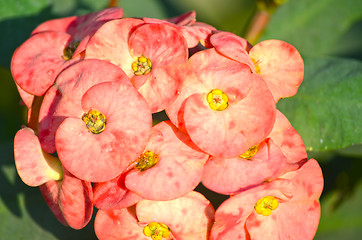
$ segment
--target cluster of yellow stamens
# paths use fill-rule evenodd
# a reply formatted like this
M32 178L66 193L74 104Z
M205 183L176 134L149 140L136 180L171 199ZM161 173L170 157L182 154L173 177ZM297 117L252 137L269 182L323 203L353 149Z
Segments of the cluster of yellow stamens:
M249 160L257 153L259 149L259 145L256 145L250 148L245 152L238 157L243 158Z
M168 226L162 223L154 222L152 222L143 228L143 231L144 235L150 237L154 240L160 240L163 238L168 238L170 235L170 230Z
M221 111L225 110L228 106L229 97L221 90L219 89L214 89L208 93L207 96L207 102L209 103L209 107L213 110L217 111Z
M261 214L265 216L267 216L271 215L272 211L276 209L279 205L279 203L277 199L275 197L271 196L267 196L258 200L256 204L254 206L255 211L259 214Z
M138 56L137 60L132 63L132 68L136 76L141 75L145 75L151 72L152 68L152 64L151 60L143 56L139 57Z
M253 64L254 62L255 72L260 75L260 66L259 65L261 61L260 59L256 60L252 58Z
M74 53L80 42L78 41L76 41L71 43L63 50L63 54L62 58L67 61L71 59Z
M141 171L144 171L156 165L159 159L158 155L151 151L147 151L141 154L136 162L135 168Z
M104 115L97 110L93 109L94 110L91 110L87 113L83 114L82 119L85 123L89 131L95 134L97 134L103 132L105 129L106 123L106 119L105 115Z

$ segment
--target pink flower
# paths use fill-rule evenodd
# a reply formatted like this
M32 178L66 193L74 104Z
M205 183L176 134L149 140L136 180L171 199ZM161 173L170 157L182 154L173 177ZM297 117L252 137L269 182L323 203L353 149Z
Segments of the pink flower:
M125 183L125 177L127 173L127 170L119 176L111 180L106 182L94 183L93 188L94 195L93 202L96 208L105 210L110 209L116 209L127 208L144 199L142 197L126 188Z
M219 54L213 49L208 49L197 53L190 57L188 68L180 93L176 100L166 109L167 114L172 122L177 126L184 130L189 134L192 141L202 150L214 156L225 157L234 157L238 156L244 152L251 146L259 144L262 140L266 138L272 129L275 119L275 104L272 96L264 81L257 74L251 73L248 66L229 59Z
M81 100L81 107L82 111L65 119L58 128L56 134L55 139L57 152L60 159L65 168L78 178L92 182L102 182L111 180L122 173L132 161L138 157L142 152L149 138L149 135L152 124L152 117L148 106L145 100L131 84L129 81L120 81L98 83L86 91Z
M133 84L147 101L153 113L163 110L176 96L182 76L182 70L184 65L187 61L188 54L186 41L181 33L177 29L168 24L144 24L144 21L137 19L123 19L111 21L105 24L98 30L90 40L87 46L85 54L85 58L96 58L109 61L122 68L131 80Z
M42 146L45 151L52 153L56 151L55 144L55 134L59 126L65 118L72 116L82 116L84 112L81 106L81 98L87 90L98 83L114 81L119 81L130 87L129 80L123 71L116 66L108 62L94 59L84 60L67 68L58 75L55 85L51 87L45 95L40 109L39 118L39 135Z
M207 45L208 39L212 32L216 30L215 28L207 24L200 22L196 22L196 11L191 11L186 13L179 16L164 20L162 20L151 18L141 18L147 23L152 23L171 24L176 27L181 31L187 42L188 48L195 48L200 42L203 46Z
M249 65L253 72L259 74L264 79L273 95L276 103L281 98L289 97L295 95L303 79L304 73L304 65L303 60L298 51L291 44L278 40L266 40L259 43L252 47L245 39L239 37L234 34L225 32L215 34L210 37L210 41L217 51L227 57Z
M92 201L93 195L91 182L80 180L72 175L64 168L62 181L49 181L39 187L43 196L49 207L60 222L75 229L80 229L86 226L92 217L93 209L93 205Z
M15 82L25 91L30 94L40 96L44 95L47 90L52 86L58 73L72 63L71 59L79 59L83 56L79 55L84 49L89 38L94 32L98 28L104 23L109 20L122 17L122 9L113 8L96 13L92 13L84 16L66 18L53 20L43 23L34 30L31 37L20 46L14 53L11 63L11 69Z
M304 65L303 60L298 51L291 44L278 40L266 40L257 44L250 50L249 54L253 61L255 66L255 70L266 82L273 95L276 102L281 98L289 97L295 95L303 79L304 73Z
M67 33L72 36L72 42L79 43L74 52L73 55L76 55L80 53L85 50L85 47L89 40L89 39L97 30L100 27L105 23L111 20L118 19L122 18L123 12L122 8L113 7L115 8L108 8L101 11L95 12L80 16L73 16L69 17L50 20L43 23L38 26L33 30L32 35L36 34L40 32L54 31L59 32L63 32Z
M186 195L177 199L168 201L158 201L144 200L138 203L133 207L120 209L108 210L98 210L95 221L95 231L99 240L127 240L131 239L136 240L161 239L196 240L208 239L210 229L213 222L214 210L212 206L208 200L198 192L191 192Z
M63 178L63 174L62 165L59 159L49 154L42 150L41 145L38 138L33 130L29 128L25 127L17 132L15 136L14 143L14 151L15 163L18 173L20 177L24 183L30 186L39 186L49 181L54 180L60 180Z
M16 133L14 144L15 163L19 175L25 184L32 186L39 186L46 201L52 211L59 221L64 224L76 229L83 228L90 221L93 210L92 200L93 196L92 187L90 182L83 181L76 178L63 168L59 159L43 151L39 141L33 130L29 128L23 128Z
M313 239L317 229L320 216L320 204L318 200L321 194L323 187L323 178L321 170L318 164L314 159L310 159L299 169L295 171L289 172L274 181L244 191L233 196L220 205L215 214L215 223L212 228L210 240L223 239Z
M280 176L288 171L296 170L302 162L307 159L307 155L304 144L301 137L291 125L288 120L281 112L277 111L275 124L272 131L267 138L257 145L251 147L244 153L237 157L231 158L211 157L205 165L202 183L208 188L216 192L227 195L234 194L243 189L260 184L266 181L270 181Z
M200 183L205 162L209 156L201 151L193 144L188 136L176 128L169 120L155 125L152 129L151 137L143 152L135 162L135 167L125 175L125 187L146 199L153 200L171 200L182 196L190 192Z

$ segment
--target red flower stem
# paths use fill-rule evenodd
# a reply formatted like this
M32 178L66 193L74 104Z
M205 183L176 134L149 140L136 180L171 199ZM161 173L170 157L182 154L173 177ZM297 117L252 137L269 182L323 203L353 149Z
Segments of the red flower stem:
M255 45L260 37L264 31L266 27L269 22L271 15L269 12L263 10L259 10L254 16L252 20L249 28L245 36L246 36L246 39L253 45Z
M44 96L35 96L30 110L31 110L31 113L28 122L28 127L34 130L35 133L38 134L38 126L39 114L42 101Z

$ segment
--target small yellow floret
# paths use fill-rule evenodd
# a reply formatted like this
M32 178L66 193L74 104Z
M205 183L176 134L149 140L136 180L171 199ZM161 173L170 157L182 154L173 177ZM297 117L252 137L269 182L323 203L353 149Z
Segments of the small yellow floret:
M159 159L158 155L151 151L146 151L140 155L136 162L135 168L141 171L144 171L151 168L156 165Z
M261 214L265 216L269 216L272 212L274 210L278 207L279 203L277 199L275 197L271 196L267 196L258 200L256 204L254 206L255 211L259 214Z
M103 132L105 129L106 123L106 119L105 115L104 115L97 110L93 109L94 110L91 110L87 113L83 114L82 119L85 123L89 131L95 134L97 134Z
M243 158L249 160L257 153L259 149L259 145L256 145L250 148L245 152L238 157Z
M141 75L145 75L151 72L152 68L152 64L151 60L143 56L139 57L132 63L132 68L136 76Z
M260 75L260 65L259 65L261 61L260 59L256 60L253 58L252 57L253 64L254 62L255 72Z
M222 90L218 89L214 89L208 93L207 96L207 102L209 103L209 107L213 110L217 111L221 111L225 110L228 106L228 97Z
M71 43L63 50L63 54L62 58L67 61L71 59L74 53L80 42L78 41L76 41Z
M150 237L154 240L160 240L163 238L168 238L170 235L170 231L169 227L165 224L156 222L152 222L143 228L143 231L144 235Z

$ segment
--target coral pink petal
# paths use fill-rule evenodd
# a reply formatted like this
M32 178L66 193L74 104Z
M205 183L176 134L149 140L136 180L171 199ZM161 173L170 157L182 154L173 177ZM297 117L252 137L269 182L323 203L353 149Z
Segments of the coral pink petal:
M278 40L266 40L259 43L252 48L249 53L255 64L256 64L256 68L260 68L260 74L265 80L273 95L276 102L281 98L289 97L295 95L303 79L304 73L304 65L303 60L298 51L291 45L285 42Z
M241 99L246 96L250 88L250 71L247 66L228 59L216 53L214 49L209 49L195 54L189 59L189 63L186 67L184 71L185 78L180 90L180 92L176 99L165 109L170 119L176 126L181 127L184 123L183 115L185 100L192 95L196 93L204 94L206 100L206 94L214 89L219 89L225 92L228 96L231 102L239 101Z
M139 88L140 93L143 95L149 104L152 112L157 112L165 109L176 96L182 78L181 71L186 63L188 56L186 41L176 28L165 24L144 24L144 25L137 27L131 35L129 41L129 50L133 57L136 58L143 56L149 59L152 63L152 69L150 73L147 74L150 76L143 86ZM138 76L134 76L133 78L138 78ZM138 80L133 80L131 81L135 82Z
M15 163L18 173L20 177L24 183L30 186L38 186L43 184L54 179L57 180L61 177L62 173L61 164L59 160L55 157L48 154L42 150L39 140L32 129L28 128L22 128L16 133L14 141L14 151Z
M213 49L209 49L197 53L190 57L189 61L189 65L192 70L189 73L185 78L195 78L205 86L203 89L199 89L199 92L206 93L214 89L219 89L227 94L230 102L234 102L244 98L248 94L251 85L252 75L249 68L245 64L241 64L225 57L219 54ZM184 84L186 89L189 80L187 79Z
M152 75L146 76L148 75L134 76L131 80L137 88L138 84L138 90L148 103L150 107L152 114L163 110L171 104L175 99L177 95L181 80L175 76L180 75L178 72L175 72L176 69L157 68L159 69L153 69ZM141 78L142 86L139 82ZM183 67L181 67L177 70L179 70Z
M20 88L20 87L15 81L16 86L22 101L23 101L27 108L30 109L32 105L34 99L34 95L31 94L27 92Z
M183 120L185 121L185 127L193 142L202 150L213 156L228 157L232 157L237 156L243 153L243 148L247 143L247 139L239 130L234 122L234 128L229 127L230 123L232 123L232 119L230 119L230 113L229 109L222 111L215 111L210 108L206 100L206 94L194 94L186 100Z
M313 159L311 159L302 166L299 170L292 172L286 174L293 184L293 197L288 201L280 203L277 209L273 211L272 215L268 218L261 216L250 216L246 223L246 227L252 239L265 239L265 234L276 235L281 237L277 239L290 239L296 236L300 237L302 239L313 239L317 229L320 217L320 205L318 199L320 196L323 186L323 178L321 170L317 162ZM261 234L262 231L264 235Z
M184 115L185 127L192 140L199 148L213 156L224 157L236 157L243 153L249 148L260 143L264 139L266 138L272 129L275 119L275 105L271 93L262 79L254 74L251 75L252 85L249 93L245 98L233 104L231 103L224 111L215 111L210 108L206 99L206 94L195 94L188 98L185 103Z
M167 19L167 21L178 25L181 26L188 26L194 24L196 21L196 12L194 11L190 11L181 15L171 18Z
M67 32L73 36L75 40L80 40L86 38L88 38L93 35L95 31L105 23L111 20L118 19L122 18L123 12L122 8L113 7L115 8L107 8L101 11L88 14L82 16L78 16L74 22L68 27Z
M241 147L241 153L245 152L250 147L258 144L268 136L272 129L275 122L276 114L276 107L273 101L273 97L264 81L257 74L252 74L251 80L252 84L248 96L230 107L230 111L231 119L235 120L235 123L247 140L247 144ZM229 129L233 126L231 121Z
M238 61L238 62L247 64L251 69L253 71L255 70L253 62L249 55L247 51L249 44L246 39L244 39L232 33L228 32L220 32L213 34L210 38L210 43L212 44L216 51L228 58Z
M146 146L145 151L151 151L158 155L159 159L157 164L153 167L142 172L136 169L127 174L125 183L127 188L135 192L146 199L155 200L171 200L182 196L193 190L200 183L203 170L203 166L208 158L208 155L193 148L186 144L192 144L188 137L168 121L162 122L153 127L151 138L148 145Z
M47 182L46 183L40 186L39 187L40 190L46 202L50 209L56 217L63 225L68 226L68 224L63 215L62 211L59 206L58 202L59 198L59 190L61 186L61 182L59 181L53 181L55 180Z
M150 237L145 236L143 233L143 227L139 227L138 221L131 208L121 208L123 209L105 210L99 210L96 216L94 225L95 232L99 240L150 240Z
M129 32L133 30L136 26L145 22L138 19L124 18L126 19L114 20L106 23L100 27L97 31L90 39L87 45L85 54L85 58L95 58L108 61L120 67L130 77L134 76L134 72L132 69L132 63L136 60L132 58L129 51L128 44Z
M139 202L136 206L136 211L139 222L141 223L147 224L151 222L158 222L166 224L170 229L175 239L182 240L204 240L208 239L209 232L214 219L214 209L208 200L201 194L197 192L191 192L186 195L177 199L169 201L154 201L146 200Z
M55 132L64 119L71 116L76 117L81 117L84 113L81 107L81 99L83 95L89 88L98 83L114 81L120 81L127 85L131 85L128 78L122 70L116 66L108 62L95 59L87 59L70 66L60 73L56 80L56 85L50 88L46 94L45 94L39 115L39 137L44 150L50 153L55 152Z
M277 146L273 142L271 139L266 142L264 142L259 145L260 149L250 160L244 159L240 157L230 158L210 158L205 165L202 182L204 186L215 192L227 195L234 194L245 188L251 187L276 178L282 174L286 163L286 158Z
M314 200L319 199L323 189L324 182L323 178L322 171L318 163L315 159L310 159L304 164L303 164L301 168L296 171L288 172L279 178L285 179L289 179L293 182L294 188L294 193L297 199L305 199Z
M74 175L81 179L93 182L103 182L113 179L126 169L129 164L141 154L148 140L150 129L152 125L152 120L151 113L146 102L134 87L120 82L108 82L98 84L89 89L84 95L82 99L82 107L86 113L91 109L95 109L105 115L107 120L106 129L102 132L98 134L94 134L89 131L81 118L67 118L59 127L56 133L56 146L58 154L64 166Z
M187 78L185 82L182 84L181 89L179 94L176 98L165 110L169 118L174 125L181 129L184 129L183 124L184 124L183 119L183 114L185 99L192 95L192 94L200 92L207 92L208 90L197 78L193 77L189 78ZM186 72L190 71L190 69L186 67L185 72L185 76L189 75L190 74Z
M125 186L125 177L126 173L123 173L118 177L110 181L100 183L96 183L93 185L94 199L93 201L95 206L99 209L118 209L128 207L133 205L143 199L143 198L127 189Z
M76 178L64 169L64 175L59 193L59 206L62 211L63 215L69 226L75 229L80 229L86 226L90 220L92 216L93 210L92 198L93 198L92 186L90 182L83 181Z
M281 190L277 190L275 186L269 185L263 185L256 188L251 188L251 189L236 195L225 201L220 205L215 214L215 222L211 229L210 240L235 239L248 239L248 234L245 228L245 222L250 215L255 211L254 208L255 203L261 198L267 196L274 196L280 199L287 200L288 198L283 194ZM290 188L289 181L287 180L283 180L281 185L284 185L288 188Z
M72 16L70 17L54 19L47 21L46 21L39 25L32 31L32 35L42 32L49 31L59 32L63 32L70 33L66 31L72 23L76 20L77 16Z
M130 51L134 57L144 56L152 60L152 67L157 68L165 67L164 68L170 67L176 64L182 65L182 64L186 63L188 57L187 46L185 40L175 27L169 25L161 24L145 24L136 28L132 33L129 39L129 47Z
M289 170L296 170L295 167L292 167L295 163L299 163L299 162L307 159L307 153L303 141L301 137L298 133L292 126L288 120L281 112L277 110L276 115L276 120L272 131L269 136L281 149L283 153L287 158L288 163L291 164L291 167Z
M32 36L16 50L13 56L11 64L11 70L15 81L22 89L31 94L41 96L53 85L57 72L58 74L59 69L65 61L62 57L64 48L70 40L71 36L69 34L60 32L44 32Z
M206 46L206 42L210 39L208 39L211 34L215 29L215 28L207 24L203 23L196 22L196 23L190 26L185 26L181 27L181 31L183 34L187 42L188 48L192 48L197 46L200 42L203 46Z

